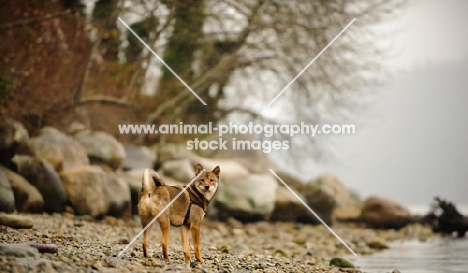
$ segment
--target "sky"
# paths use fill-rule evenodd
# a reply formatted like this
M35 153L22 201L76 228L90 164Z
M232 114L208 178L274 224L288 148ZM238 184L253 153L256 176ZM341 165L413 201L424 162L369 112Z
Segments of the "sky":
M388 63L391 76L373 90L377 96L376 103L364 114L356 127L357 134L350 136L336 136L329 139L335 154L335 160L319 163L312 163L302 167L305 177L310 179L324 172L331 172L337 175L345 185L358 191L364 198L373 195L385 196L407 205L428 204L432 202L434 195L459 203L468 204L468 123L466 119L468 115L468 37L466 28L468 24L468 1L460 0L424 0L414 2L396 19L381 28L398 30L391 40L392 46L399 52L398 56Z

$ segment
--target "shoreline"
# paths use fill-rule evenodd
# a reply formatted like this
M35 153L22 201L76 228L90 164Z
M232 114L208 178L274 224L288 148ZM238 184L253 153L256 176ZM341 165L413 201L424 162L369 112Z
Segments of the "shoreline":
M140 237L118 259L116 255L142 230L137 216L127 219L118 219L106 216L101 220L95 220L88 216L75 216L68 213L63 214L43 215L26 214L35 222L33 229L20 229L4 228L1 234L2 242L18 244L31 242L57 245L59 251L55 254L42 253L39 258L20 258L0 257L0 272L22 272L14 269L27 268L26 272L31 271L64 272L72 271L77 272L93 270L100 272L139 272L143 271L162 272L170 270L174 272L287 272L336 272L337 268L329 266L330 260L335 257L348 257L352 254L322 225L315 226L288 222L260 222L243 224L232 218L225 222L220 222L204 219L201 232L202 254L205 260L205 264L192 263L192 268L187 268L183 261L180 240L180 232L178 228L171 228L169 243L171 262L161 259L159 226L153 226L148 237L150 249L154 258L147 259L143 258ZM430 229L417 224L410 225L398 231L363 229L356 225L339 223L331 227L358 255L370 255L387 248L391 242L414 240L426 241L437 236ZM339 269L348 272L361 272L358 263L356 269ZM191 256L194 257L192 248Z

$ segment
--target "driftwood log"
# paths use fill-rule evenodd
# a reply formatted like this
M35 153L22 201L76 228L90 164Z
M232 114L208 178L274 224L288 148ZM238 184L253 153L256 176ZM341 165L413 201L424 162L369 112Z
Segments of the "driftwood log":
M464 237L468 228L468 217L464 216L458 211L453 203L436 197L435 200L436 202L432 209L424 218L424 222L430 225L433 231L446 234L451 234L456 233L458 237Z

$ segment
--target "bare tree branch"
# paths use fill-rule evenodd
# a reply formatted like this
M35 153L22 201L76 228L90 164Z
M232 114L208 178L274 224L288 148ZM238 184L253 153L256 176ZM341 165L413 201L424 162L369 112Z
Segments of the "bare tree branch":
M0 30L2 29L6 29L20 27L30 24L43 21L51 20L58 17L70 15L73 15L71 11L67 10L69 11L58 13L52 14L48 14L44 16L28 19L23 20L15 22L8 23L0 26Z

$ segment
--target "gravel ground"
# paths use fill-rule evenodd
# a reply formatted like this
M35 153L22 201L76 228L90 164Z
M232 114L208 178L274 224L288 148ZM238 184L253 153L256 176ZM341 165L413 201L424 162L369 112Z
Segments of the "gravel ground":
M42 253L39 258L16 258L8 256L0 256L0 272L7 272L359 272L359 264L355 270L328 266L333 257L350 257L351 254L325 227L291 223L274 223L260 222L249 224L244 224L232 219L224 223L204 220L202 231L202 254L205 260L204 265L197 262L186 265L183 261L180 240L180 232L178 228L172 228L169 243L171 262L161 259L160 234L158 225L152 228L149 238L149 246L154 257L150 259L143 258L140 238L124 252L120 258L115 257L141 230L138 217L124 220L108 217L98 221L86 216L80 217L65 213L50 215L27 215L35 222L32 229L14 229L0 226L0 242L18 244L31 242L58 245L58 252L54 254ZM368 255L387 247L389 241L417 239L424 241L435 236L429 229L416 225L411 225L399 231L381 231L365 229L355 226L338 224L332 228L358 255ZM195 259L192 249L192 259Z

